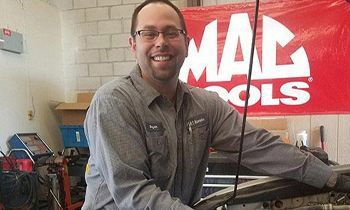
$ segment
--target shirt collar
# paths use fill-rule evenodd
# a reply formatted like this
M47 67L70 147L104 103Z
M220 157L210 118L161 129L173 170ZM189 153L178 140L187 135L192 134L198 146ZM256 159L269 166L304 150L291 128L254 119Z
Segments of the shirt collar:
M141 74L141 70L139 66L140 65L136 65L131 72L130 75L135 87L137 90L142 96L144 98L147 105L148 107L157 97L161 96L161 94L151 86L142 79ZM189 90L185 83L181 81L178 82L177 93L177 104L182 104L184 94L187 93L188 95L189 91Z
M139 66L137 64L133 69L130 74L130 76L133 82L135 87L137 90L145 100L146 101L148 107L157 97L161 96L159 95L161 94L157 91L151 86L144 81L141 76L141 70Z

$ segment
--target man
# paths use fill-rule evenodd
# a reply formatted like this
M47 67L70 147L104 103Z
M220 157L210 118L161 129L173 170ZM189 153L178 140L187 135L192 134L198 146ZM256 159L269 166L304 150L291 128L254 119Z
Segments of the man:
M171 2L166 0L147 0L135 9L132 19L130 45L137 62L136 66L129 76L110 82L97 91L87 114L85 124L85 129L91 154L86 175L87 186L86 197L83 209L189 209L200 197L210 146L222 152L233 161L237 160L242 119L235 109L213 93L187 85L178 80L179 70L185 59L189 40L183 16ZM288 178L293 178L319 188L329 185L334 187L337 176L331 169L313 156L301 152L293 146L284 144L265 130L257 129L247 124L245 135L242 164L255 171L272 174Z

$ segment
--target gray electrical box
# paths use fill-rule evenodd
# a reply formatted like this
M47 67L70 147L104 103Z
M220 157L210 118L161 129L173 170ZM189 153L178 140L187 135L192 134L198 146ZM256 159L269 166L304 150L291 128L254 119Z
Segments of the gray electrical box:
M0 49L5 50L10 52L19 53L17 54L23 53L23 35L20 33L15 32L5 28L1 28L0 31Z

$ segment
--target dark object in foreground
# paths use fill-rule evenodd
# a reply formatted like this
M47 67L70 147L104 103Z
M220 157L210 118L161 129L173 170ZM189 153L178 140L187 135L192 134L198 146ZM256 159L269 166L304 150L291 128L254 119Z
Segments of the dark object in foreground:
M204 210L214 209L218 207L228 205L228 209L239 210L241 205L247 209L247 205L254 204L254 209L257 209L257 206L263 209L274 209L272 205L284 205L283 208L294 209L299 208L303 206L292 206L289 208L284 201L295 198L306 198L303 200L309 200L308 204L314 200L318 201L317 205L331 205L336 206L341 204L344 209L350 208L349 204L350 200L348 195L350 192L346 193L342 192L331 191L330 189L319 189L293 180L289 180L275 177L270 177L247 182L238 185L236 198L232 201L233 187L227 188L210 195L198 202L192 208ZM343 165L333 166L333 169L337 174L350 175L350 164L348 165ZM337 198L341 196L345 197L341 203ZM314 198L311 196L318 196L321 198ZM334 201L331 204L330 201Z

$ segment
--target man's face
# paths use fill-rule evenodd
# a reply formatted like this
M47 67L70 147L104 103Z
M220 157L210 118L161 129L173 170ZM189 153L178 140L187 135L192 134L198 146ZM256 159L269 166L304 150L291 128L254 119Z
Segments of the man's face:
M129 42L131 46L131 49L141 69L142 76L148 83L167 83L167 82L177 80L180 69L187 55L188 39L186 35L180 34L178 38L174 39L168 38L162 33L154 40L146 40L140 36L130 37ZM137 19L136 31L143 30L153 30L161 32L172 30L183 29L180 23L180 19L175 11L168 5L160 3L152 3L145 6L139 13Z

